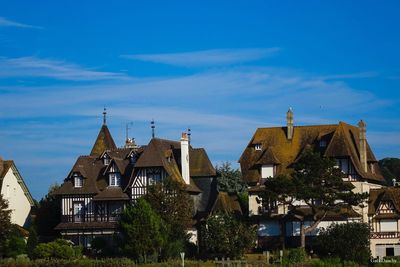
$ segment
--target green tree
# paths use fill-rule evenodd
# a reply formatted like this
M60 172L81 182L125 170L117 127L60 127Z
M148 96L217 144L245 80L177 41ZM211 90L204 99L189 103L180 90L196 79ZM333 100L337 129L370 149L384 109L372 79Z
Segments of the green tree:
M161 218L164 221L166 230L167 240L164 244L161 257L164 259L179 257L179 253L185 249L185 245L188 241L190 237L187 233L187 229L192 226L193 210L193 201L189 194L186 192L183 184L174 181L170 179L165 179L164 183L160 183L150 186L147 193L144 197L145 199L157 213Z
M256 230L254 226L250 226L238 219L233 214L225 213L217 213L209 217L201 229L202 245L207 253L220 254L234 258L242 256L244 252L254 246L256 237Z
M294 165L294 172L290 175L280 175L276 177L267 179L265 183L266 190L262 196L263 200L275 200L289 207L289 213L300 221L300 225L301 247L305 247L305 238L306 234L312 232L325 217L330 212L343 212L351 210L353 206L361 205L368 195L367 193L359 194L352 191L354 187L351 183L346 183L343 179L344 175L339 168L337 168L334 160L327 158L321 157L319 153L315 152L310 149L306 149ZM304 205L307 205L309 213L313 221L311 225L305 226L306 214L304 211Z
M122 212L119 224L122 240L123 250L126 255L133 256L138 260L143 260L146 264L148 256L157 253L163 246L166 240L165 227L161 218L152 208L148 202L142 198L139 198L133 206L129 206Z
M5 245L6 241L10 234L12 229L12 225L10 220L11 216L11 210L8 209L8 203L3 197L1 193L0 196L0 226L1 224L0 231L0 258L2 257L4 253Z
M397 179L397 182L400 182L400 159L398 158L385 158L381 160L380 159L379 164L380 168L385 179L387 184L389 185L393 185L393 179Z
M237 169L233 169L230 162L223 162L222 165L218 166L217 164L216 169L217 173L218 189L219 191L231 193L241 193L245 192L246 188L246 185L242 179L242 177L241 172Z
M29 236L27 242L27 252L29 257L32 258L33 256L33 251L35 247L36 247L38 243L38 239L36 231L32 226L29 230Z
M364 223L352 222L354 223L336 224L332 225L325 230L323 230L317 238L317 244L319 255L327 257L339 257L344 265L344 261L354 261L364 266L368 264L370 257L369 241L370 231L369 225Z
M26 254L26 243L22 231L21 233L21 229L18 225L14 224L11 226L11 230L9 234L5 243L5 247L4 252L5 257L14 258L19 255L24 254Z
M53 240L58 237L58 232L53 229L60 223L61 202L54 193L61 187L57 184L50 186L50 187L47 195L39 201L36 213L35 226L36 224L37 233L41 239L46 241Z

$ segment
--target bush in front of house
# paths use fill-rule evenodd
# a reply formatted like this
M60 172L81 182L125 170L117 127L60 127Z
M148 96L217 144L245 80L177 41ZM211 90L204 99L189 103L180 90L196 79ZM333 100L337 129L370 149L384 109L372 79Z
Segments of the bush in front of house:
M70 242L62 239L58 239L48 243L39 243L33 251L33 258L38 259L48 259L52 258L59 259L74 259L82 257L82 247L78 246L72 246Z

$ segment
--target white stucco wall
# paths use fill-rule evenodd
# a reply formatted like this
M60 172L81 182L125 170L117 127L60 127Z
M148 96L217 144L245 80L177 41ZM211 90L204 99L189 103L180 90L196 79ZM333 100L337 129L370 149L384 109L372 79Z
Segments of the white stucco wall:
M11 217L11 222L20 226L24 226L29 216L31 210L31 206L29 201L23 190L20 185L16 176L14 173L12 168L10 168L4 177L2 187L1 193L6 200L8 201L9 209L12 210Z

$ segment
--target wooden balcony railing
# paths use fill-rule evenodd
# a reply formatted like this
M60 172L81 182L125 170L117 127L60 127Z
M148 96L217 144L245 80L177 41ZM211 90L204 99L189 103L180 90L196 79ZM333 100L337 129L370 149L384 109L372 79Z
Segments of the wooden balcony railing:
M371 239L393 239L400 238L400 232L372 232L371 235Z
M71 222L75 223L92 222L113 222L118 221L120 216L118 215L100 215L90 214L86 214L84 215L62 215L61 220L61 222L66 222L64 223Z

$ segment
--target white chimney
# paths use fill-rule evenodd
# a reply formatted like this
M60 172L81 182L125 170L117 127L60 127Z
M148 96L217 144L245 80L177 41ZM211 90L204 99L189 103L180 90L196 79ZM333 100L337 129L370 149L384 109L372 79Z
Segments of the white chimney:
M182 176L186 184L190 184L190 179L189 160L189 142L188 138L187 133L182 133L182 136L180 140L181 146L181 170Z

